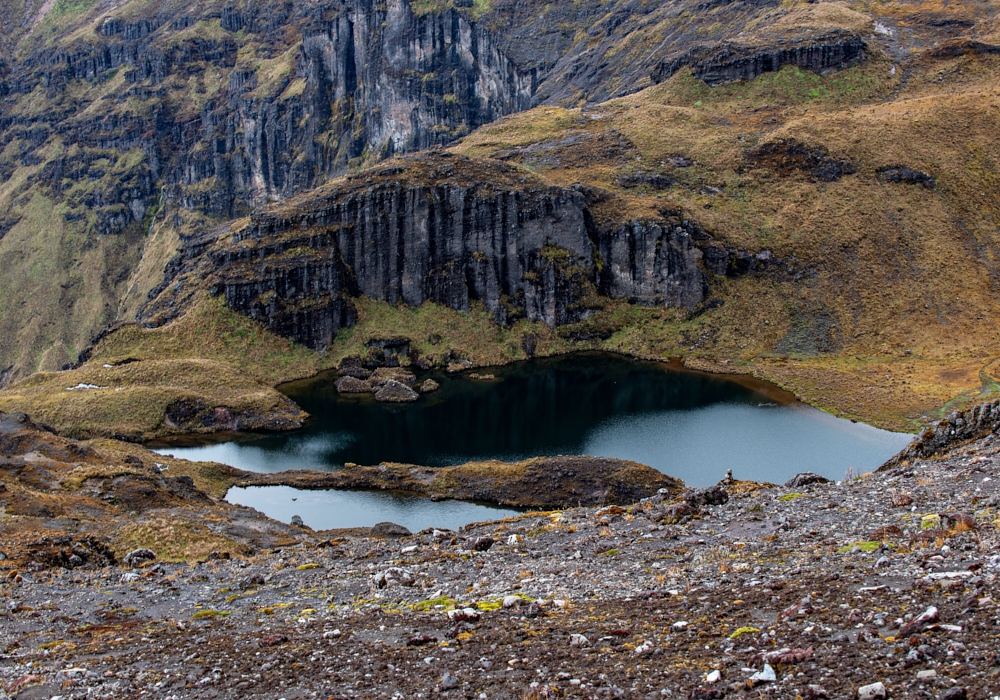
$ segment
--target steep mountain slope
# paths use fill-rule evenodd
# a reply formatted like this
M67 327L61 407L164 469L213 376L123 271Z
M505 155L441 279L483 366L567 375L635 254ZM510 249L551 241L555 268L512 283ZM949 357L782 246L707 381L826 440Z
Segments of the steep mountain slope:
M0 158L0 361L6 381L71 361L106 322L130 317L158 276L178 239L215 221L247 213L252 206L314 187L329 178L391 154L449 142L497 118L541 102L573 104L641 89L670 66L703 61L702 54L726 37L742 36L751 47L784 42L842 44L845 49L817 57L784 57L821 69L860 59L858 33L866 18L846 10L823 18L821 38L810 24L790 21L776 3L699 5L624 2L559 4L532 3L373 2L264 4L111 2L3 0L4 57L0 64L0 129L4 145Z
M996 390L989 368L997 353L997 287L1000 29L997 3L659 3L416 2L261 5L62 2L44 6L18 4L7 12L9 59L0 66L4 149L0 156L0 365L5 383L74 360L106 323L138 318L150 331L126 327L107 335L73 377L82 382L103 363L209 360L236 364L248 387L303 375L366 349L369 341L405 333L419 356L486 363L578 348L607 348L649 357L684 356L689 364L774 378L815 403L883 425L915 427L922 414ZM0 398L5 409L45 407L47 422L77 429L88 402L45 394L65 378L47 374L28 391L15 387ZM175 327L189 314L245 332L248 315L266 352L232 334L220 346ZM226 397L191 379L176 382L153 413L193 392L206 410ZM433 150L363 170L386 156L429 148ZM130 381L156 383L162 368L144 374L133 366ZM263 372L242 365L261 353L271 359ZM153 414L135 436L161 431ZM266 330L305 345L287 349ZM82 434L114 432L107 422Z

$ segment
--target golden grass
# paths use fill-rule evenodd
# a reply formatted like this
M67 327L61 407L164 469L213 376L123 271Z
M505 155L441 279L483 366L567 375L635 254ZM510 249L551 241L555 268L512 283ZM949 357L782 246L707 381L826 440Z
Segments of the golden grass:
M0 393L0 411L24 411L36 420L49 424L67 436L83 438L99 436L146 439L175 432L165 422L166 407L180 399L199 401L209 406L225 406L234 413L245 412L287 414L289 410L287 400L275 390L226 363L204 359L178 360L142 360L113 368L91 363L77 370L52 373L37 373ZM69 390L81 384L99 387Z
M188 522L181 518L165 516L122 526L116 531L112 546L115 551L125 553L137 548L149 548L155 552L158 560L178 562L202 559L214 551L227 551L232 555L247 554L245 546L213 532L203 523Z

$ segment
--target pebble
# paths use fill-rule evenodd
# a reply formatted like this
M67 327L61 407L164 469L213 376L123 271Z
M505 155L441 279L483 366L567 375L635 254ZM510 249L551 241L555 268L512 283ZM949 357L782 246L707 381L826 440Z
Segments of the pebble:
M753 674L749 680L754 683L772 683L777 681L776 671L769 664L765 663L762 670Z
M874 700L887 698L886 688L882 682L876 682L860 687L858 690L858 700Z

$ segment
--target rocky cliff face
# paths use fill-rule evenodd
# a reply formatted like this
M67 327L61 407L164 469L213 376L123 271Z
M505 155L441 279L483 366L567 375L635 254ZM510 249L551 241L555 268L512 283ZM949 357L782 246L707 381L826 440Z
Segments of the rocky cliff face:
M174 280L205 278L231 308L258 320L277 333L318 349L327 346L340 328L354 325L352 298L361 295L395 304L419 305L428 300L462 312L480 301L501 325L525 318L555 327L580 321L602 305L602 297L627 298L637 303L693 309L706 298L708 273L727 274L730 254L692 223L675 217L607 224L596 222L588 206L589 193L574 189L549 186L511 166L442 153L411 158L319 189L309 195L253 213L249 224L234 233L191 243L171 267L167 283L145 313L151 318L176 304L175 288L189 289L188 283Z
M703 45L697 46L682 54L664 61L652 71L652 80L658 83L665 80L684 67L691 67L696 77L710 85L714 85L741 80L752 80L763 73L779 71L782 66L792 65L819 73L843 69L865 60L865 45L860 36L846 32L836 32L826 35L805 39L797 38L787 44L783 39L779 45L759 47L731 43Z

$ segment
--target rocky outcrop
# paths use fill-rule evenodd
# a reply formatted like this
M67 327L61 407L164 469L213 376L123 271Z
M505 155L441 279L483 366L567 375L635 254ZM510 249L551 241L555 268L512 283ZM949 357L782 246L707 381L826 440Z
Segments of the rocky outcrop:
M336 472L296 470L270 474L253 474L244 472L238 486L284 485L311 490L351 489L406 491L437 499L457 499L491 503L513 507L550 509L576 505L628 505L657 494L678 495L684 488L683 482L647 466L626 460L585 456L536 457L516 464L494 461L469 463L452 467L436 468L391 463L370 467L350 465Z
M880 182L915 184L920 185L928 189L932 189L936 186L936 181L934 177L928 173L922 171L918 171L905 166L887 166L877 170L877 176Z
M613 297L632 299L640 303L693 309L707 297L707 279L700 264L704 256L691 233L695 228L687 221L673 223L638 220L601 229L596 237L596 247L603 265L598 273L599 284L602 291ZM715 264L715 255L710 255L711 264ZM709 238L701 234L702 241ZM714 272L720 272L717 266Z
M747 156L746 161L752 167L769 169L785 176L796 171L807 173L812 179L825 182L831 182L858 171L853 163L833 157L825 147L818 145L807 145L795 139L781 139L765 143L752 150Z
M253 213L249 225L231 235L226 243L190 253L191 261L210 258L214 293L223 296L230 307L258 320L277 333L318 349L327 346L339 329L354 324L353 298L361 294L381 301L417 306L428 300L459 311L468 311L474 301L481 302L501 325L525 318L555 327L581 321L602 305L601 297L624 298L638 303L693 309L707 297L707 273L726 274L737 260L694 223L673 215L618 224L596 222L587 204L593 193L545 185L512 166L444 154L413 157L318 190L308 196Z
M609 299L694 310L707 299L709 275L738 275L788 267L765 251L754 254L726 249L680 212L664 211L660 217L618 222L597 220L591 209L612 195L592 188L550 186L517 168L496 162L434 152L408 157L318 189L309 194L253 213L248 224L230 234L225 228L189 241L179 257L170 263L164 284L154 291L142 317L159 325L173 318L193 292L206 286L235 310L254 318L276 333L317 349L325 348L341 328L353 326L356 316L353 299L361 295L390 303L417 306L428 300L463 313L479 302L501 326L524 318L554 327L584 322ZM370 350L394 367L408 351L408 340L381 340ZM369 369L358 366L351 376L367 381ZM344 389L359 392L363 384L349 382Z
M956 411L932 426L925 428L909 446L884 464L880 469L890 469L917 460L931 458L949 451L962 444L976 440L1000 431L1000 401L994 400L963 411Z
M751 80L764 73L778 71L782 66L792 65L819 73L839 70L865 60L865 44L859 35L837 32L814 38L798 39L789 46L782 41L778 46L764 47L731 43L696 47L681 55L662 62L652 73L652 80L656 83L663 82L683 67L690 66L695 76L709 85L716 85L739 80Z

